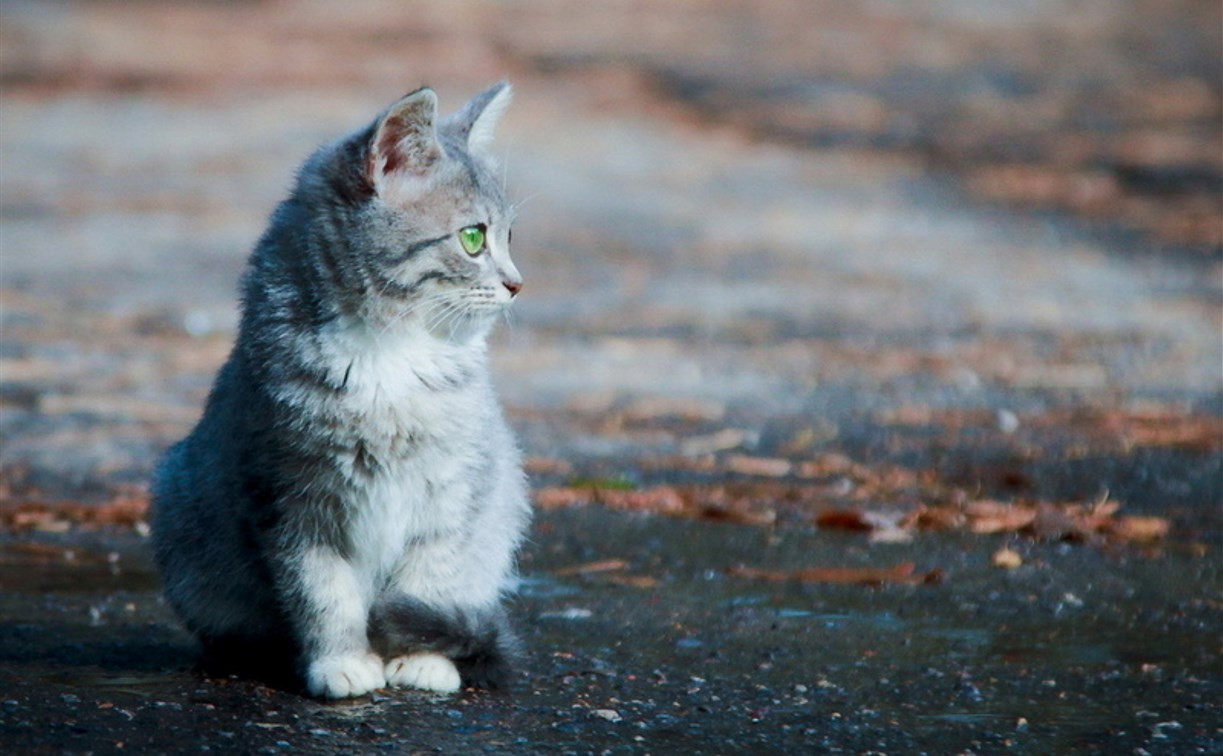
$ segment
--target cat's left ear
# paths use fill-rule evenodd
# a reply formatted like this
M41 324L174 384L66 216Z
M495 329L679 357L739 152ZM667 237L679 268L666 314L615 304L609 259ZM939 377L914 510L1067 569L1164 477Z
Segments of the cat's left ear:
M391 176L398 176L402 180L427 179L444 153L436 137L437 97L431 89L423 88L407 95L392 105L379 120L369 146L367 169L369 182L382 194Z
M485 151L491 143L496 126L512 98L512 87L508 82L502 81L475 96L457 112L447 118L446 125L464 140L469 151L474 153Z

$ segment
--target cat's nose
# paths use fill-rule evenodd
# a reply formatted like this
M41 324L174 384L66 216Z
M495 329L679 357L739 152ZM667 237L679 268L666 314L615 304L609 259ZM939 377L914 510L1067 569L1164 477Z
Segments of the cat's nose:
M523 287L523 283L521 279L513 278L507 278L502 280L504 287L510 292L511 296L516 296Z

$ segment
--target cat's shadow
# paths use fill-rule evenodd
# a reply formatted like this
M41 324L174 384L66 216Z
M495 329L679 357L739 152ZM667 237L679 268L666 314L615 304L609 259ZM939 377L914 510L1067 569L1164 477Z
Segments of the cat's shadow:
M88 628L76 623L46 622L33 623L0 622L0 663L12 674L25 674L33 678L54 680L60 676L79 682L92 680L101 685L113 684L117 680L130 684L181 681L194 683L203 678L224 678L233 675L288 693L302 693L301 685L283 654L271 654L265 648L249 654L206 654L195 640L180 631L163 626L125 627Z

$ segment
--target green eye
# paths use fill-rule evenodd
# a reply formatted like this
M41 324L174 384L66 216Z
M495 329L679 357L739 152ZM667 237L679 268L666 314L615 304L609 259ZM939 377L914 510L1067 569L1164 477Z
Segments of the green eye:
M458 233L460 242L465 252L472 256L478 255L485 247L486 232L484 224L473 225L461 229Z

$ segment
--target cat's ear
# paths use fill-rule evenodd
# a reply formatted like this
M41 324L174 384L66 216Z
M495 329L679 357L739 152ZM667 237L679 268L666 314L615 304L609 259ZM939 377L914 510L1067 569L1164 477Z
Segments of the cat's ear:
M369 146L367 169L370 182L380 194L391 176L398 174L409 179L422 179L428 176L443 154L436 132L437 108L437 96L430 88L423 88L405 96L390 107L378 122Z
M470 152L480 152L485 150L491 143L496 126L512 98L512 87L508 82L502 81L475 96L457 112L447 119L447 127L453 130L465 143Z

